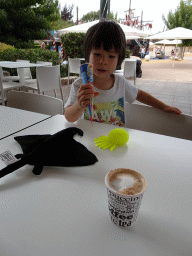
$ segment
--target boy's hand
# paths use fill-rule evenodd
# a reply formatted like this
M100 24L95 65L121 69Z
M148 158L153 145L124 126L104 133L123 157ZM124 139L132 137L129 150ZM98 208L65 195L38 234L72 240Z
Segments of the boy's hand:
M169 113L173 113L179 115L182 113L178 108L167 105L166 105L163 110L165 112Z
M80 109L86 109L88 104L90 103L90 98L94 97L99 95L99 93L94 90L92 85L86 84L85 84L81 86L79 90L77 95L77 99L78 105Z

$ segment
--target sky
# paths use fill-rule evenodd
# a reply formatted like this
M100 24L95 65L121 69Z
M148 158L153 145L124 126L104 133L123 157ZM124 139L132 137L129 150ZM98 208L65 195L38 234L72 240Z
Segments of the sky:
M140 22L142 10L143 12L143 21L152 21L152 28L151 32L156 33L163 30L165 25L162 19L162 15L163 13L166 19L170 9L174 13L176 9L180 2L180 0L159 0L161 1L153 0L131 0L131 8L134 9L134 16L140 16L139 19ZM74 4L73 12L74 18L72 19L76 22L77 14L76 10L78 5L78 17L79 19L84 15L92 11L98 11L100 8L100 0L92 0L94 1L86 0L59 0L60 5L62 10L65 5L70 6ZM130 0L110 0L110 9L115 15L117 12L117 17L122 19L125 18L125 13L129 8Z

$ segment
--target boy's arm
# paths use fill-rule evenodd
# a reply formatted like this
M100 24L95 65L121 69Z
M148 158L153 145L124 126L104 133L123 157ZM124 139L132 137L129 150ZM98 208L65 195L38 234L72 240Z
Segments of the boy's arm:
M146 92L143 91L139 89L138 92L137 96L137 100L140 102L148 105L161 110L165 112L174 113L179 115L180 113L181 115L181 111L179 109L168 105L159 100Z
M90 102L90 98L95 97L99 95L99 93L95 91L91 85L87 84L83 85L82 85L79 90L77 96L77 101L72 105L66 107L64 114L66 119L70 122L74 122L78 120L80 118L84 111L87 107Z
M64 113L65 117L68 120L66 121L73 122L74 122L78 120L81 116L83 114L84 108L80 108L78 103L77 102L72 105L68 106L67 106Z

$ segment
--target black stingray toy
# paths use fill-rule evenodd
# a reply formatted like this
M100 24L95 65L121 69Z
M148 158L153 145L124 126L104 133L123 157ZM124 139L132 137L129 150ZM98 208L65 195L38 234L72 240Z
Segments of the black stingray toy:
M16 158L20 158L19 160L9 165L0 171L0 178L6 175L27 164L34 165L33 173L37 175L41 174L44 166L63 166L67 167L71 166L85 166L95 164L98 160L95 155L91 152L83 145L75 140L74 139L74 135L83 136L83 132L80 128L71 127L70 128L64 129L53 135L32 135L20 136L13 138L22 146L23 154L16 155Z

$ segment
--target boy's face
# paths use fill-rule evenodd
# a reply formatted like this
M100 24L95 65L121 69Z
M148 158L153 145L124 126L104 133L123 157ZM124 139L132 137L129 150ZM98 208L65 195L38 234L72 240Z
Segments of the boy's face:
M116 69L118 61L119 55L115 50L114 48L113 48L108 51L105 51L102 47L98 49L92 49L90 53L89 59L89 63L93 64L93 74L99 78L106 78L110 77L111 73L112 75Z

